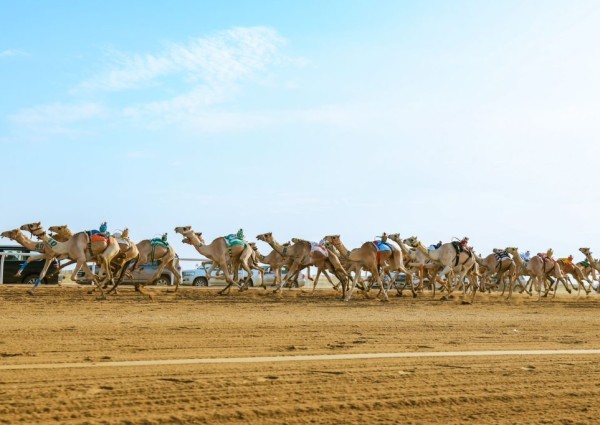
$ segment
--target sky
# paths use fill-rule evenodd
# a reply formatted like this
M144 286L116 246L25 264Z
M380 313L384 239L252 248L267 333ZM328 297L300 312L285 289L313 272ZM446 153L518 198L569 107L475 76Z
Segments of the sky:
M486 255L495 247L514 246L537 253L552 247L556 255L581 257L579 246L600 247L600 227L595 223L600 209L599 172L600 144L600 4L596 1L358 1L175 1L166 2L91 0L87 2L6 0L0 16L0 150L3 190L0 199L0 227L5 231L36 220L47 226L67 224L74 230L95 229L105 220L112 232L127 227L136 241L166 233L181 257L199 257L172 229L189 224L208 241L243 228L248 240L269 230L280 243L295 237L317 241L328 234L340 234L345 245L352 249L384 232L418 237L427 244L467 236L476 251ZM271 249L260 241L262 254Z

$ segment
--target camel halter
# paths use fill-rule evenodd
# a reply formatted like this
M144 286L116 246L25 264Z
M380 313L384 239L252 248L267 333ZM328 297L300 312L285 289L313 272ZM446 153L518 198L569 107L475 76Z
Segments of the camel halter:
M39 227L34 228L30 228L28 229L31 234L37 237L44 235L46 233L44 228L40 225L37 226Z

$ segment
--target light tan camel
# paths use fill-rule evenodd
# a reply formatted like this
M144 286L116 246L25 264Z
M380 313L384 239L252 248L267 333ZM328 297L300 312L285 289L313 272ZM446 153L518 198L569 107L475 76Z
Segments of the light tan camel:
M596 280L600 282L600 277L596 277L596 271L600 271L600 261L597 260L592 257L592 253L589 248L585 247L583 247L578 250L584 254L590 266L590 270L592 275L593 280ZM597 287L597 292L600 292L600 283Z
M340 280L342 287L342 296L344 299L348 281L348 276L336 254L327 249L327 255L318 250L313 250L310 242L296 238L292 239L293 244L288 246L284 246L277 242L269 232L257 236L257 239L267 243L277 252L281 255L289 258L292 262L285 280L280 283L273 292L278 292L282 286L295 280L301 270L307 267L313 266L317 267L317 274L314 282L318 282L319 275L324 270L329 270Z
M583 288L588 296L591 291L593 286L591 281L588 277L584 275L582 270L580 267L573 263L573 258L572 256L568 258L558 258L557 262L561 269L561 271L565 278L570 281L569 275L573 277L577 281L578 285L578 294L579 296L582 288ZM585 286L583 282L585 279L589 284L589 288Z
M69 259L77 261L76 266L71 276L72 281L78 282L77 273L82 267L87 278L97 284L102 296L106 297L101 285L112 279L110 264L111 260L119 253L119 247L117 242L114 238L110 237L102 241L91 241L89 235L84 232L78 233L65 242L58 242L49 236L39 222L22 225L20 229L28 231L45 242L45 250L53 253L57 258L61 255L67 255ZM99 282L97 276L91 272L87 264L88 261L97 261L106 274L105 281ZM39 278L44 278L41 274ZM46 266L43 272L47 270Z
M512 257L517 267L519 273L531 276L530 288L527 293L531 294L532 288L535 287L538 292L538 301L541 300L542 287L546 285L546 279L552 276L557 279L554 289L554 296L555 296L559 281L562 282L566 290L571 294L571 290L568 286L566 281L562 275L560 267L556 263L551 257L543 258L539 255L532 256L527 264L524 263L516 247L509 247L505 249ZM551 284L545 291L544 298L552 288L552 280Z
M410 238L405 240L406 243L422 252L433 261L440 264L442 268L438 273L444 276L451 272L457 275L456 281L463 285L463 295L466 295L466 291L465 278L474 266L476 264L475 255L472 251L468 250L460 251L460 248L454 243L446 243L441 245L440 248L431 250L426 248L417 238ZM447 298L454 291L455 285L451 284L452 279L449 279ZM471 302L473 302L477 290L474 286ZM469 278L469 285L473 286L477 282L470 282L474 278Z
M18 243L30 251L39 252L41 253L37 255L28 256L15 275L16 277L20 277L27 265L33 261L42 260L42 259L46 260L42 273L45 277L49 266L55 258L55 253L45 249L45 242L35 242L24 235L21 230L17 229L12 230L3 232L0 236L8 238ZM36 288L40 281L37 281L31 290Z
M261 284L260 286L266 289L266 285L264 283L264 269L259 264L259 254L257 254L256 244L251 242L247 244L254 250L248 260L248 266L253 270L257 270L261 277ZM205 270L207 277L207 284L209 279L212 278L212 271L218 270L214 278L224 279L224 271L220 269L215 261L210 260L206 261L202 261L200 266ZM182 238L182 243L183 243L195 246L194 242L187 237ZM197 239L203 244L205 243L200 232L195 232ZM239 270L230 270L230 274L237 277ZM239 290L245 290L248 286L244 286ZM205 268L208 264L210 269ZM238 278L234 277L235 281Z
M135 244L138 254L136 258L125 270L125 274L131 274L137 269L143 270L145 264L157 261L158 265L157 269L153 276L144 283L135 283L135 290L153 299L153 295L144 290L144 285L153 282L161 276L165 268L172 272L175 279L175 287L172 291L168 289L168 292L177 292L181 281L182 277L179 265L179 259L172 245L164 246L161 244L154 244L152 239L145 239ZM116 285L111 290L116 289ZM120 277L119 283L122 279Z
M135 262L139 254L136 244L133 243L129 237L129 232L127 228L121 233L116 233L112 235L117 241L120 251L118 255L113 258L111 262L112 280L113 285L107 293L117 293L117 288L124 278L130 265ZM67 225L61 225L57 226L51 226L47 229L55 233L51 237L58 241L66 241L72 237L73 233ZM106 282L105 287L106 288L109 282ZM152 297L151 294L144 294ZM144 293L143 289L141 292Z
M435 282L439 283L443 289L446 287L446 283L437 273L442 269L439 264L434 262L422 252L412 247L407 245L408 241L412 241L416 240L416 237L411 237L403 241L399 233L389 235L389 238L399 245L403 253L405 260L406 258L405 264L412 269L416 271L418 270L420 282L419 286L424 288L424 279L427 278L431 286L432 292L432 297L435 297L436 287Z
M509 278L509 283L508 285L509 291L507 299L511 298L514 285L517 280L517 267L513 259L509 256L505 254L506 250L494 249L493 253L483 258L479 256L474 256L479 266L482 281L484 285L494 277L498 285L502 284L503 287L501 295L503 297L507 286L505 283L505 278Z
M224 237L215 238L210 244L206 245L201 232L195 233L191 226L181 226L175 228L175 232L180 234L187 238L199 253L213 261L213 265L207 274L207 278L211 279L210 272L218 265L223 272L227 285L218 294L230 293L231 286L236 285L241 291L247 286L252 274L248 262L253 252L252 248L248 245L235 245L228 247ZM237 281L237 270L240 265L248 274L243 284L240 285ZM230 268L235 273L233 279L230 272Z
M384 296L384 300L388 301L387 286L383 280L379 270L381 268L390 272L395 272L395 276L391 277L391 281L395 282L397 275L401 272L405 273L407 281L411 283L411 290L414 298L416 294L413 283L413 274L409 270L405 268L401 248L394 244L388 244L392 250L378 251L373 242L365 242L358 248L351 251L346 248L342 242L339 235L329 235L324 237L325 241L330 243L337 248L342 256L351 263L348 272L354 272L354 276L345 300L349 300L363 269L372 274L374 280L379 286Z
M266 264L270 266L275 273L275 278L273 284L275 286L282 282L282 270L283 266L291 265L291 262L289 258L285 257L274 250L273 250L266 256L262 255L258 249L257 244L251 244L252 247L256 255L256 257L259 263Z

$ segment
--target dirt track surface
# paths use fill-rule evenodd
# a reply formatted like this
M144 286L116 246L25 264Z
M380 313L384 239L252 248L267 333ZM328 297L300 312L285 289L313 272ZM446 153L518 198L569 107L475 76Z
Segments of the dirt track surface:
M331 355L398 353L527 350L600 350L600 296L564 296L538 302L518 294L510 304L494 296L480 296L474 305L430 300L429 296L394 298L387 304L358 295L349 303L340 302L335 292L321 289L314 297L293 289L280 297L259 289L219 297L214 289L182 288L177 296L155 288L156 302L149 301L128 288L104 301L98 301L82 287L41 287L34 297L27 295L25 286L0 286L0 366L102 363L106 367L0 370L0 423L130 424L197 423L477 423L597 423L600 416L600 354L500 355L453 357L331 359ZM323 356L303 361L174 364L179 360L305 356ZM132 362L130 367L117 362Z

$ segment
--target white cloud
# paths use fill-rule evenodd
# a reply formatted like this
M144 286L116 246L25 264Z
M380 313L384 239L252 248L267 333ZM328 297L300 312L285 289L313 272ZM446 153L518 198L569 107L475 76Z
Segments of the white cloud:
M105 114L105 110L101 105L94 103L68 104L57 103L52 104L41 105L30 108L23 109L8 117L10 122L19 127L29 132L42 132L46 134L64 134L73 132L72 125L81 121L100 117Z
M0 58L14 57L23 56L27 56L29 55L25 52L17 49L6 49L2 51L0 51Z
M274 30L264 27L254 27L250 28L235 28L207 37L193 39L186 43L169 43L162 52L150 54L128 54L114 51L108 53L109 65L107 69L80 84L82 89L115 91L137 89L154 85L162 78L179 77L182 82L192 85L203 84L213 85L224 82L235 82L252 76L256 71L264 69L267 65L278 61L279 49L285 40Z

